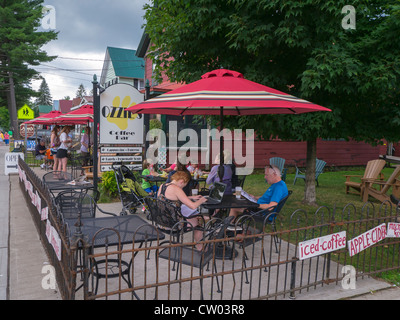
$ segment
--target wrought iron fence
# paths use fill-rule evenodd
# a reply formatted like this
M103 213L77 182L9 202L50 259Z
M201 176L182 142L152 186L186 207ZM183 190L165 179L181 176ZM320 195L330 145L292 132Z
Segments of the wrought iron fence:
M205 238L202 242L210 251L197 252L192 233L184 233L178 242L166 232L164 242L158 241L111 246L92 248L84 237L68 238L68 233L46 187L28 166L20 159L20 183L43 244L52 264L56 270L58 286L64 299L138 299L195 300L199 299L212 300L282 299L293 298L307 291L328 285L339 285L344 278L343 266L352 265L357 270L355 280L388 271L400 269L400 237L386 238L353 255L349 254L349 241L379 226L398 221L399 213L388 201L378 205L367 202L361 209L349 204L342 208L319 207L312 215L301 209L289 214L283 210L275 221L277 232L267 220L262 223L249 218L244 225L244 232L225 230L222 236ZM307 241L317 241L326 236L345 232L345 243L339 249L302 259L300 247ZM43 216L43 211L38 213L38 201L33 201L33 196L41 199L41 209L48 207L48 216ZM58 242L47 238L51 226L59 237Z
M400 269L399 251L400 245L400 238L387 238L353 256L349 256L347 245L341 249L302 260L299 256L299 243L346 231L346 242L379 225L398 221L398 212L387 202L377 207L371 203L366 203L359 211L352 203L342 209L321 207L313 214L309 214L302 210L297 210L288 217L281 216L277 220L278 226L285 220L286 229L273 232L270 225L261 226L252 220L249 230L253 230L252 234L242 235L226 232L222 239L208 240L204 244L211 242L216 243L209 266L204 266L204 273L198 273L195 261L188 264L184 257L176 258L172 254L174 248L194 248L195 243L189 234L181 243L148 244L140 249L134 243L132 248L105 253L89 254L89 258L103 259L112 254L120 254L123 260L130 261L133 267L125 272L129 272L130 283L119 282L119 287L115 287L111 278L100 285L96 295L88 295L89 299L156 299L189 300L203 298L207 300L277 299L294 298L305 291L315 289L320 286L340 284L346 274L342 266L354 266L356 270L355 280L387 271ZM221 259L216 252L219 244L223 251L237 251L235 258L223 252ZM170 250L169 255L159 253ZM181 263L178 270L176 265L177 261ZM211 267L215 261L216 267Z
M77 245L67 235L65 226L62 222L62 218L58 214L49 191L43 182L23 160L19 157L19 176L20 186L43 246L51 264L54 267L57 285L63 299L70 300L75 299L75 293L77 274L77 256L78 252Z

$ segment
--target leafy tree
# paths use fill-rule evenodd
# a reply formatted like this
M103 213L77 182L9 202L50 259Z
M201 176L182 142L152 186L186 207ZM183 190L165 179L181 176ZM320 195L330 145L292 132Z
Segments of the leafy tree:
M4 131L8 131L10 127L10 122L9 115L7 107L0 107L0 129L2 129Z
M87 95L86 90L87 89L85 89L83 84L80 84L76 93L76 97L82 98Z
M42 105L46 105L50 106L53 105L53 100L50 91L49 87L45 79L44 77L39 88L38 93L39 95L35 102L36 107L37 106Z
M41 32L37 30L44 14L42 10L42 6L43 0L1 0L0 5L0 81L1 85L0 90L0 104L7 103L11 124L11 130L18 136L19 132L17 118L17 104L20 105L18 98L28 102L30 96L35 96L35 91L30 88L30 80L38 78L38 72L29 66L36 66L43 62L47 62L52 60L56 57L49 57L46 52L40 49L43 45L57 38L57 33L53 31Z
M400 112L397 103L399 99L400 49L400 7L397 1L353 1L352 4L356 10L356 29L344 29L342 21L346 14L342 13L342 8L349 3L343 0L334 1L232 0L158 0L156 5L146 5L146 30L154 46L149 51L156 65L155 71L160 79L164 71L172 81L192 82L208 71L222 67L242 72L246 78L332 109L332 112L325 112L296 115L261 115L245 117L225 117L224 126L255 129L260 138L267 138L274 134L282 138L307 141L307 172L304 202L314 204L316 200L314 176L317 138L343 138L378 143L383 139L397 142L400 138L399 124Z

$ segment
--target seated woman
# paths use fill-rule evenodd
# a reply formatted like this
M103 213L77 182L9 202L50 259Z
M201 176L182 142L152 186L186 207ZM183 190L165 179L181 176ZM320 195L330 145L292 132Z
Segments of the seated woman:
M188 182L184 188L183 189L184 192L188 197L191 193L192 188L193 190L193 181L190 173L187 169L185 165L184 165L178 160L177 159L175 169L169 173L167 178L166 183L170 183L172 181L172 177L176 172L181 171L186 172L190 178Z
M181 213L194 228L194 237L195 241L199 242L202 237L202 231L195 228L198 225L198 221L197 217L191 218L191 216L199 214L198 207L207 201L207 199L200 195L188 197L184 192L183 189L188 183L190 181L190 177L187 173L182 171L178 171L170 178L172 179L170 183L166 183L160 186L160 189L158 193L158 197L163 200L171 202L175 205L181 209ZM197 244L196 249L200 251L202 248L202 244ZM192 199L196 201L192 201Z
M157 191L158 190L157 185L143 178L142 181L142 187L150 196L154 195ZM153 164L150 160L144 160L143 163L143 167L142 176L155 175L153 168L154 165Z
M225 151L224 152L224 172L223 177L221 180L219 176L218 170L220 166L220 154L218 154L215 160L216 166L212 167L207 179L206 182L207 185L211 185L216 182L220 182L226 184L227 186L224 195L232 194L232 178L233 174L231 165L229 163L231 162L229 152Z

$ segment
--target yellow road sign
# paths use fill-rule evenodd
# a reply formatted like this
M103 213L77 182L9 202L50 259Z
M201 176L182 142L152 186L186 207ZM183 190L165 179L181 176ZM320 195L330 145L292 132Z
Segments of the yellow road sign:
M25 104L23 107L18 110L17 115L18 119L25 120L30 120L34 119L34 112L29 106Z

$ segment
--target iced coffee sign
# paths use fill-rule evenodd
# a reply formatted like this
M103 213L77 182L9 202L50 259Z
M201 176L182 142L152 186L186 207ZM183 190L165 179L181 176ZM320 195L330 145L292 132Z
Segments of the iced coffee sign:
M144 96L137 89L130 85L126 84L116 84L107 88L100 96L100 144L143 144L144 141L143 130L144 123L142 114L134 114L126 110L129 107L137 104L143 101Z
M336 233L321 237L309 240L299 243L298 248L298 254L299 260L302 260L313 257L328 253L334 251L345 248L346 246L346 231L341 231L343 232Z

